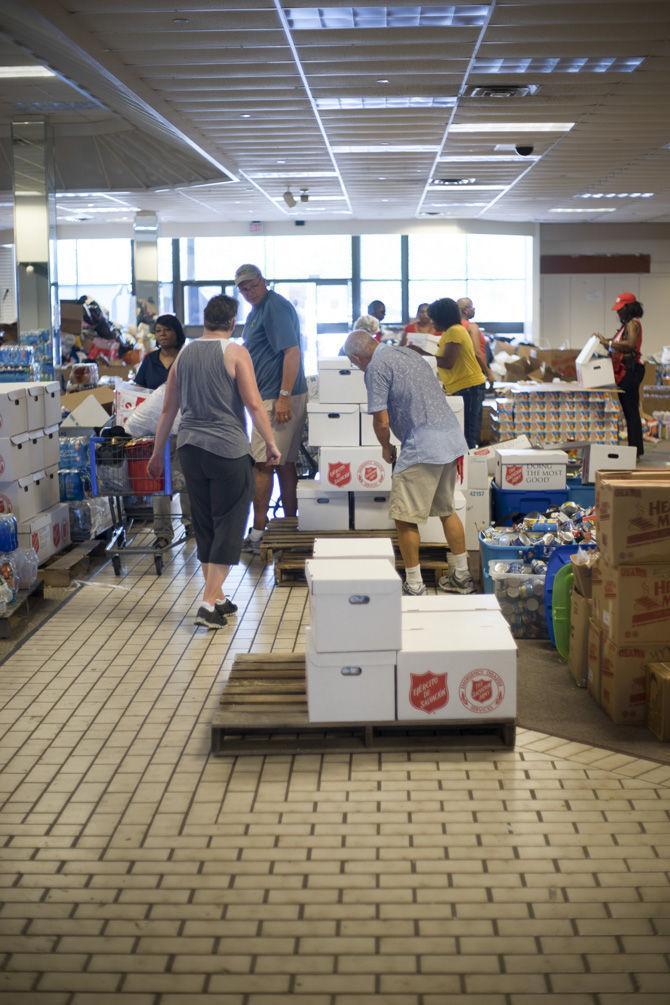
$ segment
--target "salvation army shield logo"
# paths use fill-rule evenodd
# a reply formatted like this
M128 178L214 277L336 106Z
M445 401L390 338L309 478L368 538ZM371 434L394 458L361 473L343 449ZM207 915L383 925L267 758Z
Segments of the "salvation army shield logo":
M478 669L472 671L464 676L459 685L459 697L462 704L468 711L478 714L484 714L492 712L502 703L505 695L505 685L501 676L492 670L486 669Z
M358 467L357 478L360 484L366 487L371 487L375 488L381 485L384 480L384 468L379 462L373 461L366 461Z
M523 479L523 465L506 465L505 472L505 481L511 485L518 485L522 483Z
M409 699L410 705L419 711L431 714L446 706L449 700L449 695L447 679L447 673L435 674L429 671L424 674L410 674L410 680Z
M59 523L54 523L52 529L52 535L54 546L57 547L59 546L61 537L61 528Z
M339 487L345 486L351 482L351 470L350 463L338 462L328 464L328 480L330 484Z

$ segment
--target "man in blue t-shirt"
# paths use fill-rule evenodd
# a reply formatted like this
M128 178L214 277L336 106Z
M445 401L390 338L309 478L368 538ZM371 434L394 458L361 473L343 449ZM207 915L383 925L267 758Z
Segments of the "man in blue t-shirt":
M251 356L260 393L269 416L281 457L280 465L275 468L267 464L265 446L254 430L251 447L255 463L256 482L253 504L253 526L244 544L244 550L257 554L266 524L275 469L278 475L284 514L293 517L297 515L297 472L295 463L298 457L306 417L307 388L303 368L299 319L294 306L285 298L269 289L258 266L245 264L236 269L235 282L240 292L252 307L243 330L243 339Z

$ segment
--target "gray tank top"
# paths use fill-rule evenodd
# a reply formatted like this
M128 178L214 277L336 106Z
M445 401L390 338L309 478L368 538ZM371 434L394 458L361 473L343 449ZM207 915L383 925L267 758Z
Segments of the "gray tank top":
M245 412L236 382L230 377L225 367L224 356L231 343L218 339L201 339L188 343L179 354L176 365L176 378L182 417L178 435L177 446L193 445L225 458L234 459L250 453L250 445L246 431Z

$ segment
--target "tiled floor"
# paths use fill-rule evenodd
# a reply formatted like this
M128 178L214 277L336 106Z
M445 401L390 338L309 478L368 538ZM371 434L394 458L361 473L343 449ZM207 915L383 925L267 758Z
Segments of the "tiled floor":
M232 580L241 615L224 632L208 634L190 627L201 582L191 553L178 554L158 580L145 560L133 561L120 581L106 568L0 667L2 754L0 1002L15 1005L200 1005L274 1005L295 997L304 1005L533 1005L547 1001L583 1005L667 1005L670 1000L670 768L523 730L515 753L208 758L209 722L234 653L299 647L305 588L274 589L271 569L239 567Z

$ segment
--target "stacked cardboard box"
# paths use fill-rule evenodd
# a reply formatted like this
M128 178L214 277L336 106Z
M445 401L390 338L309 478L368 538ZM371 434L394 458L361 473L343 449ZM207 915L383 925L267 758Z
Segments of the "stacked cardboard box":
M13 512L18 522L20 547L35 547L41 564L69 543L70 536L68 507L60 504L58 469L59 451L60 389L57 382L27 382L0 385L0 512Z
M524 434L530 436L534 442L546 445L571 440L605 444L618 443L620 416L616 395L603 391L582 389L574 385L538 385L533 387L512 389L508 396L497 401L497 431L500 441Z
M647 664L670 660L670 473L665 470L598 473L596 477L596 508L598 513L600 557L593 571L592 601L593 607L589 639L589 689L615 723L642 724L647 712L645 669Z

